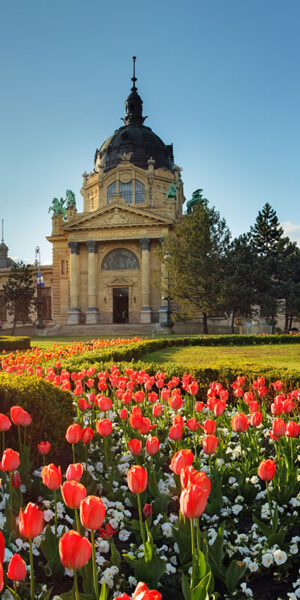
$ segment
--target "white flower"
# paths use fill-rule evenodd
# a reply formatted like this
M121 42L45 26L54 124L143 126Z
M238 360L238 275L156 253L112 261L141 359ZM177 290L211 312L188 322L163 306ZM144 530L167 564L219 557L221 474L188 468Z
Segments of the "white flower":
M297 554L298 552L298 548L297 544L293 544L290 546L290 550L291 554Z
M251 589L249 588L247 588L247 584L245 582L243 583L242 583L240 587L241 587L243 592L245 593L247 597L253 597L253 593Z
M98 544L98 548L100 552L107 553L109 550L109 545L108 541L104 540L100 540Z
M257 568L259 568L257 563L255 562L251 562L249 565L249 567L250 571L254 573L255 572L259 569Z
M274 559L277 565L283 564L286 562L287 558L287 554L283 551L279 549L278 549L273 553Z
M122 529L119 532L119 537L120 541L127 541L130 535L130 532L126 531L128 530Z
M163 517L164 516L160 513L159 513L156 519L155 519L153 524L156 525L158 524Z
M163 532L164 536L168 538L172 536L172 527L171 523L167 522L168 523L163 523L161 527Z
M262 555L262 563L264 567L268 567L273 564L273 555L269 552L268 552Z
M128 577L128 582L131 586L135 586L137 585L137 581L135 577L131 576Z
M166 566L166 573L168 574L172 574L176 573L176 568L172 565L169 563L167 563Z
M54 512L51 510L49 509L44 511L44 518L46 522L49 522L54 516Z
M235 504L232 508L232 513L235 515L239 514L243 509L243 506L239 505L240 504Z

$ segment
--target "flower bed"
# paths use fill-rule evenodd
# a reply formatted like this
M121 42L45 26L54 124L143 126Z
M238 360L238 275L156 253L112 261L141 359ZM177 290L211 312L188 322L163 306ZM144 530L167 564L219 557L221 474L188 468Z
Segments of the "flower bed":
M30 423L30 405L26 406L28 412L18 407L0 418L2 432L9 424L9 415L20 434L13 454L7 451L2 458L2 499L0 505L0 528L5 536L4 584L2 597L29 598L75 598L95 600L117 597L144 600L166 599L205 600L252 597L256 600L274 600L299 597L300 587L297 558L300 539L299 422L299 391L275 379L270 385L261 376L251 382L240 376L228 385L213 382L204 389L191 374L178 376L159 372L151 374L132 365L122 370L115 366L99 371L95 366L70 373L57 362L53 368L35 367L35 374L58 387L72 391L77 418L74 425L71 420L61 452L62 465L66 450L72 448L74 465L61 474L59 463L48 468L31 470L24 434ZM51 465L51 434L40 447L40 462ZM27 574L19 557L8 563L15 553L25 561ZM28 368L19 366L12 373L28 372ZM140 580L148 586L134 591ZM29 570L29 551L32 544L32 564ZM20 574L25 576L18 584L14 582ZM29 575L35 572L35 582ZM98 500L84 500L94 496ZM88 506L94 502L93 512Z

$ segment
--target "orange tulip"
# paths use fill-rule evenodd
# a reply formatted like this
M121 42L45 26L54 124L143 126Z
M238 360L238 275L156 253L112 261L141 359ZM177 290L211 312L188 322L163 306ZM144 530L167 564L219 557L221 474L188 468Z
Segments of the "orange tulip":
M132 455L138 455L141 453L142 449L142 443L140 440L133 438L128 441L128 447Z
M5 415L1 413L0 414L0 431L2 431L3 432L8 430L11 426L11 422L9 418Z
M74 444L78 443L81 439L81 428L79 424L73 424L68 427L65 435L66 439L70 444Z
M24 561L20 555L16 554L14 554L9 562L7 574L9 579L16 581L20 581L24 579L26 576L26 565Z
M96 422L96 427L97 431L102 437L106 437L110 435L112 431L112 424L110 420L111 419L104 419Z
M258 474L261 479L265 481L269 481L272 480L275 474L276 467L275 465L275 461L274 461L270 459L262 461L258 468Z
M19 453L10 448L8 448L3 452L1 464L2 471L6 472L9 471L14 471L19 468L20 462L20 457Z
M127 480L128 486L131 492L135 494L139 494L145 491L147 484L147 470L143 468L143 467L139 465L135 465L128 470L127 476Z
M207 436L203 438L202 442L203 450L205 454L210 455L216 452L217 447L219 439L214 435L213 434L211 435L207 435Z
M91 530L95 530L101 527L103 523L105 516L105 507L101 499L101 498L91 495L82 500L80 506L80 517L82 525L87 529Z
M27 504L24 512L21 507L19 514L19 529L20 533L23 537L32 538L39 536L43 529L44 521L43 513L36 504L31 502Z
M61 491L64 502L66 506L72 509L79 509L81 501L86 497L87 493L86 488L81 484L75 481L66 481L61 487Z
M171 460L170 468L175 474L180 475L181 471L181 469L191 465L194 459L194 455L191 451L187 449L182 449L184 450L180 450L175 453Z
M22 426L26 426L30 425L32 420L31 417L28 412L24 410L21 406L12 406L10 409L10 415L12 422L16 425Z
M60 559L65 568L72 569L79 569L86 565L91 556L91 545L88 539L84 537L81 537L79 533L73 530L70 530L61 537L59 541L59 553Z
M187 488L183 489L180 496L180 508L182 513L185 518L197 518L201 516L205 509L207 502L208 496L207 492L203 491L199 485L192 484Z
M248 419L248 417L243 413L237 413L231 420L231 426L234 431L239 432L245 432L247 429L249 424Z
M42 468L41 474L42 480L44 484L48 489L52 490L56 490L60 488L62 478L61 475L61 470L60 466L58 467L51 463L51 464L47 465Z

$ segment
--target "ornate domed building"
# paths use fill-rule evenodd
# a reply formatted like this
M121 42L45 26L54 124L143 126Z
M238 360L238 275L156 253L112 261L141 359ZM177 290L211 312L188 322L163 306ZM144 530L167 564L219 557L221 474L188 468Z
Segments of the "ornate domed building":
M126 113L123 126L117 130L96 150L93 171L83 174L83 185L81 191L83 198L83 213L77 213L74 198L67 204L66 221L59 208L54 210L52 221L52 235L47 238L53 245L52 298L52 318L56 324L137 323L166 322L167 300L161 292L159 280L165 277L157 253L161 241L172 229L181 216L184 199L180 168L174 164L172 145L166 145L149 127L145 126L141 99L137 91L134 67L131 91L126 101Z

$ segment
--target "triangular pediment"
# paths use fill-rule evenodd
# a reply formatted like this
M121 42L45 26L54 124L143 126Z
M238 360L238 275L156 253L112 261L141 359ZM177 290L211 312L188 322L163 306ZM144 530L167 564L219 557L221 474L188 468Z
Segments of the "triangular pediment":
M70 232L80 230L104 229L118 227L150 226L153 225L169 225L173 224L173 220L169 218L158 215L149 210L135 207L126 204L125 200L118 199L105 207L89 213L84 213L75 217L71 222L63 224L63 229Z

